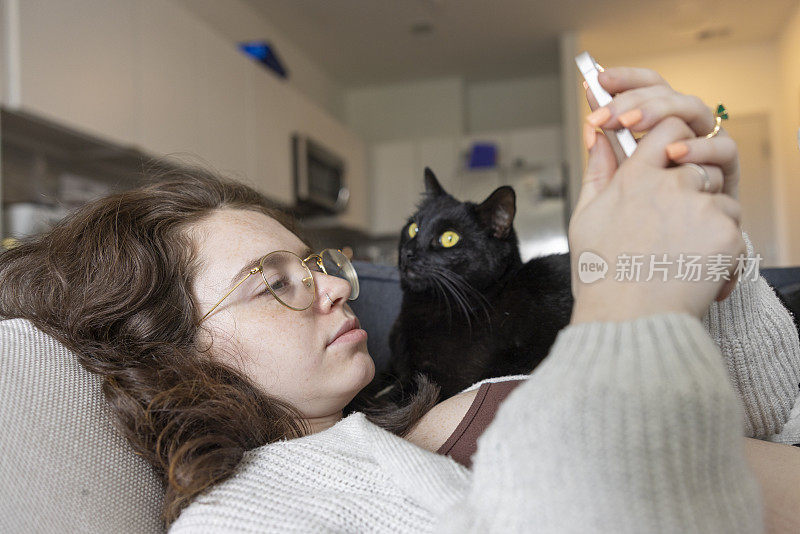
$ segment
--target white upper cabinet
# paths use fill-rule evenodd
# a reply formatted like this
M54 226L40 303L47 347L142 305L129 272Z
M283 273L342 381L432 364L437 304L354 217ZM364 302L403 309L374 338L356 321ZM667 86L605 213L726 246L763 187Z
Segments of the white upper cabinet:
M372 179L371 202L372 210L371 214L372 222L370 230L374 235L398 235L407 218L412 214L420 193L424 188L422 184L422 175L418 173L419 167L416 161L416 147L413 141L392 141L375 144L371 150L371 162L370 166Z
M202 154L200 109L201 89L199 82L201 75L201 64L198 48L203 28L193 17L187 17L181 9L168 0L141 0L141 29L139 33L141 94L137 112L139 123L137 143L145 150L155 155L173 155L180 158L192 160L195 155Z
M369 223L369 202L366 177L366 149L362 140L320 107L254 62L252 70L248 71L250 93L247 99L253 103L248 114L248 149L250 165L247 171L254 185L271 198L289 203L294 200L294 184L291 139L292 135L298 133L308 136L345 160L345 180L351 196L346 211L336 218L341 224L365 231Z
M444 189L449 193L457 197L461 194L458 178L460 160L459 147L456 139L452 137L421 138L416 144L415 161L415 169L413 178L417 196L424 190L424 168L429 167L433 172Z
M294 120L290 121L296 131L308 135L345 160L345 182L350 191L350 198L345 212L338 216L339 223L355 229L367 230L369 223L369 198L366 167L367 156L365 143L356 135L315 103L298 93L294 93L294 98L288 101L295 104L291 110Z
M200 77L196 80L200 90L199 110L200 124L200 154L216 169L236 178L245 178L247 171L247 131L248 99L247 77L248 68L255 68L252 61L237 49L234 44L225 40L212 31L203 29L200 33L197 51L200 61Z
M253 185L264 194L280 202L291 204L294 199L294 189L293 168L291 158L291 134L295 127L292 110L297 107L292 90L276 80L274 75L255 64L248 71L248 76L253 79L249 85L250 94L247 99L253 104L247 116L247 150L250 155L247 173Z
M391 141L374 144L370 151L371 199L371 223L370 230L373 235L393 235L399 232L408 218L415 212L425 190L424 181L424 168L429 166L447 192L458 197L461 190L459 178L459 160L457 139L452 137L433 137L412 141Z
M557 164L563 162L562 150L561 125L549 125L535 128L513 130L509 132L507 140L506 153L501 155L506 166L513 167L519 162L524 165L532 165Z
M445 190L459 200L481 202L496 188L509 182L518 163L524 167L551 166L561 163L560 126L537 127L456 137L439 137L374 143L370 148L370 169L372 202L371 231L374 235L391 235L399 231L409 216L413 214L424 190L423 171L426 166L430 167ZM497 166L486 170L466 170L470 147L479 142L496 144L497 148Z
M19 7L19 20L12 23L19 32L19 46L0 51L3 66L11 59L20 65L20 74L7 84L15 90L1 93L2 104L38 115L121 145L134 145L155 156L172 156L189 163L210 167L226 175L249 183L274 200L289 205L294 204L294 179L292 173L291 133L299 132L310 136L345 160L347 184L351 191L350 205L335 221L356 229L366 230L370 222L366 172L366 151L363 142L339 121L261 65L237 50L236 44L225 39L174 0L6 0Z
M502 185L502 171L498 170L505 165L504 155L508 153L509 140L510 136L507 132L496 132L484 134L467 136L460 140L460 151L464 156L458 179L460 189L459 200L466 201L481 202L487 197L498 187ZM497 148L497 168L484 169L480 168L467 170L467 164L469 160L471 147L477 143L483 143L494 144Z
M19 53L20 77L18 82L20 109L57 121L74 128L105 137L115 142L126 144L133 142L137 128L135 115L139 81L136 70L138 49L137 28L138 2L129 0L22 0L17 2L19 9Z

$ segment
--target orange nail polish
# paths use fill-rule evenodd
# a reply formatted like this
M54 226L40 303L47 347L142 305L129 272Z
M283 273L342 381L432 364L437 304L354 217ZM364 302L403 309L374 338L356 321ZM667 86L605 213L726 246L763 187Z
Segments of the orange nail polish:
M630 127L641 121L643 115L641 109L634 109L626 112L620 115L618 119L621 124L626 127Z
M587 150L591 150L596 141L596 132L594 128L588 124L583 124L583 132L584 142L586 146Z
M601 107L596 110L587 116L586 119L588 123L595 127L598 127L604 123L610 118L611 114L610 110L606 107Z
M666 151L669 158L673 160L678 159L682 157L688 153L689 149L685 143L681 142L675 142L677 143L672 143L666 146Z

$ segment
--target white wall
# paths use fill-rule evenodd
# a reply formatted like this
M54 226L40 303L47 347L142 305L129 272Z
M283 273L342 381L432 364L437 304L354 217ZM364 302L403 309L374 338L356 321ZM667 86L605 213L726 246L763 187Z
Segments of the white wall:
M595 58L605 67L622 65L651 68L660 73L672 87L681 92L697 95L710 106L722 100L732 113L743 114L762 112L773 112L777 110L776 99L778 92L778 67L776 42L762 42L699 52L691 51L666 55L644 56L631 55L622 57Z
M464 127L464 98L463 83L460 78L445 78L433 80L366 87L348 91L345 97L345 114L347 125L368 142L375 142L418 137L462 134Z
M561 124L561 83L558 75L469 83L466 87L466 106L467 132L471 133L527 127L534 125Z
M787 245L787 260L789 265L800 265L800 149L798 145L797 131L800 126L800 6L787 17L788 22L778 44L778 60L780 71L780 89L777 102L778 108L777 135L773 146L777 157L778 172L777 195L781 201L778 216L783 225L784 238Z
M323 67L308 57L292 43L290 39L261 14L238 0L173 0L198 16L233 44L242 40L263 39L273 44L289 73L288 84L294 88L340 120L344 121L343 88Z

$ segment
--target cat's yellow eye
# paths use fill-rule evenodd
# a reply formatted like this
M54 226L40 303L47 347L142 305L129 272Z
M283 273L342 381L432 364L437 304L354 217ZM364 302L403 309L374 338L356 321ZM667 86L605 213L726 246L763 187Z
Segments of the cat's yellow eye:
M419 230L419 228L417 224L412 222L409 226L407 231L410 238L414 238L417 234Z
M452 231L446 231L440 236L439 241L443 247L448 248L453 246L459 241L460 237L456 232Z

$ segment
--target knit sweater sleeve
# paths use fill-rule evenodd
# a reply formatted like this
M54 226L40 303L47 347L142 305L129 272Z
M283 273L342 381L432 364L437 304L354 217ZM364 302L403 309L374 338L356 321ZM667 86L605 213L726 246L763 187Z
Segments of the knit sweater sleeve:
M782 431L796 402L800 380L800 339L791 314L782 304L764 278L759 275L759 260L748 235L742 232L748 250L746 267L733 291L724 301L712 303L702 322L721 352L731 382L744 407L745 436L762 438Z
M685 314L656 314L624 322L599 322L570 325L559 333L547 359L500 405L494 420L478 440L471 484L460 499L438 513L436 532L761 532L763 528L760 489L745 460L743 445L743 411L727 376L721 353L697 318Z

